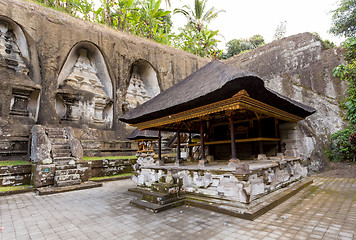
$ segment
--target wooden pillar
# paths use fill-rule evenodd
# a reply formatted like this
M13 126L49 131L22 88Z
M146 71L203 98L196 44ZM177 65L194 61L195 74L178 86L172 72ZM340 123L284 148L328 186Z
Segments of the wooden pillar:
M262 135L261 120L262 119L258 118L258 135L261 139ZM263 154L263 141L259 141L259 154Z
M208 162L205 155L205 148L204 131L203 120L204 119L200 118L200 142L201 146L202 156L201 160L199 160L199 164L197 165L201 166L205 166L208 165Z
M192 153L192 146L188 146L188 161L192 161L193 160ZM191 144L192 142L192 134L190 129L189 131L189 135L188 144Z
M177 126L177 134L176 132L177 140L177 153L175 165L182 165L183 163L181 156L180 147L181 147L180 144L181 144L180 139L180 134L179 123Z
M235 164L239 162L239 159L237 158L236 145L235 139L234 126L232 113L230 113L229 116L229 123L231 139L231 159L229 161L229 165Z
M158 165L164 165L164 161L162 159L162 149L161 142L162 138L161 135L161 131L159 128L158 135Z
M275 134L276 138L280 138L280 134L278 126L279 124L278 119L275 118L274 121L275 119ZM280 139L277 143L277 153L281 153L282 149L281 151L281 142Z

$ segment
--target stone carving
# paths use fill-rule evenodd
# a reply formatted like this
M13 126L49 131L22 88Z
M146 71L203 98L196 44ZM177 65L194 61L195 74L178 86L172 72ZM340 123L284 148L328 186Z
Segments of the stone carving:
M20 73L27 75L29 72L29 70L26 65L24 61L18 46L17 47L16 41L16 37L12 30L12 29L9 28L7 23L5 22L0 21L0 66L8 68Z
M62 85L68 85L76 89L80 89L86 91L95 93L104 97L108 97L104 91L104 87L100 80L97 76L97 72L96 70L88 58L88 51L82 47L79 51L79 56L75 64L72 69L72 71L64 81Z
M153 166L143 166L138 172L138 177L132 179L141 187L149 187L163 177L166 179L166 183L168 183L168 178L178 179L182 179L183 182L181 190L185 192L197 195L210 196L216 199L227 199L232 202L249 203L263 196L302 179L307 176L307 168L302 166L300 158L286 158L279 161L271 161L269 160L264 162L265 166L257 171L249 168L248 164L238 164L235 172L230 168L216 168L218 171L211 169L204 171L198 168L189 168L189 169L166 166L161 167ZM259 160L254 163L259 163Z
M141 79L140 75L138 74L134 71L132 74L129 85L124 102L123 103L123 108L124 112L128 111L137 107L138 106L151 99L151 98L148 94L145 88L145 85Z
M98 124L103 124L106 122L105 117L105 109L110 106L112 101L105 91L102 81L99 79L97 70L88 57L88 50L82 47L78 52L78 57L69 74L62 82L59 87L63 89L70 89L73 91L60 91L60 94L63 100L63 104L65 105L65 113L62 119L69 121L77 121L82 119L86 122Z

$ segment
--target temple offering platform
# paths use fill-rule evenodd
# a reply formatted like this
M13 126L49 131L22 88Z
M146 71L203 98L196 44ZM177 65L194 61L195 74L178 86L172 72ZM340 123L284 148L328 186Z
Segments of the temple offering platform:
M137 188L132 191L140 192L144 195L142 200L136 200L132 203L137 206L143 200L144 208L148 210L151 203L155 203L162 207L169 202L170 206L173 206L173 200L168 201L160 201L160 199L176 199L181 205L183 198L186 204L210 209L249 219L252 216L256 217L258 212L263 213L262 209L269 209L273 204L281 199L286 199L285 196L297 190L309 182L304 180L307 175L307 168L302 166L300 158L290 157L275 157L270 160L246 160L234 165L223 164L221 161L210 162L208 166L201 166L189 163L185 165L179 166L174 164L170 165L156 166L157 165L144 166L139 170L137 175L133 179L137 184ZM154 208L156 213L161 208ZM157 201L150 201L155 198Z

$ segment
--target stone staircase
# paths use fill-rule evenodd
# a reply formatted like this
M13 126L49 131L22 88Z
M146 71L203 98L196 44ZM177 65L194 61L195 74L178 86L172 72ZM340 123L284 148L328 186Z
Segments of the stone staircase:
M180 197L178 194L179 192L179 188L177 184L159 183L153 183L150 190L137 187L138 188L133 188L128 190L142 195L142 199L138 198L131 201L130 200L130 204L136 207L150 211L156 213L168 209L184 205L184 197Z
M80 184L81 182L79 171L76 160L71 153L70 142L67 136L64 128L46 128L46 133L51 143L52 148L51 151L53 159L55 166L54 185L59 187Z

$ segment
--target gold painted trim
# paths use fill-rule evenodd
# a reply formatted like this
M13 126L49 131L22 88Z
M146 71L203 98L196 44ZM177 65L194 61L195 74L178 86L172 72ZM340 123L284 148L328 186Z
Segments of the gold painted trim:
M249 142L267 141L281 141L281 139L279 138L274 138L261 137L257 138L253 138L241 139L236 139L235 141L236 143ZM222 141L204 142L205 145L215 145L222 144L231 143L231 140L220 140ZM200 146L200 142L196 143L193 143L187 145L189 146Z
M144 129L162 126L169 124L181 122L190 119L202 117L208 115L219 112L226 111L232 111L240 109L245 109L260 113L283 120L291 122L295 122L304 119L300 117L264 103L250 97L244 94L235 95L231 98L199 107L167 116L145 122L140 123L136 124L131 124L132 126L137 127L141 130Z

